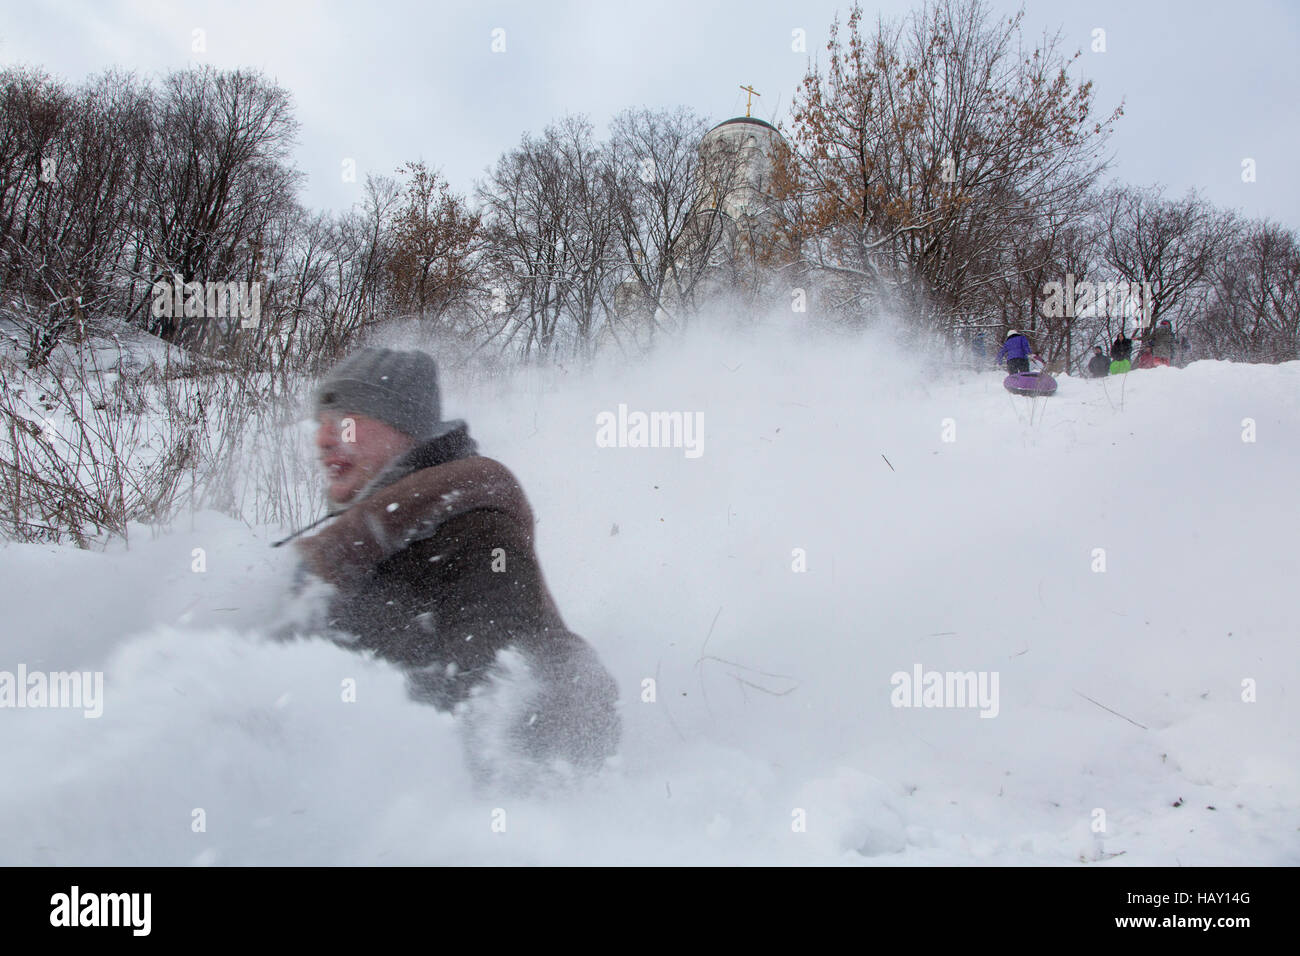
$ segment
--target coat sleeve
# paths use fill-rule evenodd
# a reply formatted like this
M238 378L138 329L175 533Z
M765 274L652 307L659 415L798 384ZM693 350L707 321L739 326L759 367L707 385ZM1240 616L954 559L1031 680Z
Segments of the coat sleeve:
M505 513L483 509L447 522L436 536L410 548L411 560L436 568L427 579L429 596L437 610L435 628L455 663L455 680L449 679L445 668L411 673L412 693L433 702L466 700L476 687L492 688L499 680L507 684L517 677L527 681L520 696L506 690L513 740L535 758L561 757L579 766L596 766L616 748L621 729L617 685L588 643L565 627L543 580L529 534ZM471 724L476 707L496 708L490 700L469 700ZM512 660L522 665L522 671L512 668Z
M325 530L313 536L298 539L294 544L311 572L340 587L364 578L373 568L421 540L436 534L441 525L459 516L481 510L492 509L515 515L520 522L531 527L532 515L517 481L502 465L487 458L473 457L417 472L381 490L343 512Z

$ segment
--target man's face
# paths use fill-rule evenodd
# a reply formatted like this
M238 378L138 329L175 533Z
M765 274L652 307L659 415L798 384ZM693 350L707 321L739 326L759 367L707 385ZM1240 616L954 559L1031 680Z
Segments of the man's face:
M391 461L414 444L413 439L385 423L364 415L323 411L318 417L319 425L316 440L319 458L324 469L329 499L336 505L346 504Z

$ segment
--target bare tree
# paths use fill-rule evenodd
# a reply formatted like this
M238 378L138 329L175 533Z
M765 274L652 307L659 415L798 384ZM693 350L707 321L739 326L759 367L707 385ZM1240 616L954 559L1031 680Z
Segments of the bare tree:
M1190 335L1194 335L1193 354L1255 362L1284 362L1300 359L1300 242L1293 231L1273 222L1255 222L1244 228L1239 240L1212 266L1205 314Z
M0 212L3 271L12 299L5 306L8 315L28 330L27 360L30 367L42 365L65 334L84 335L87 320L118 301L121 252L129 240L131 194L140 174L149 128L148 96L129 75L106 73L74 93L65 93L48 83L20 73L7 77L1 115L0 150L16 161L0 182Z
M1197 292L1216 260L1223 255L1235 227L1232 215L1220 212L1192 192L1180 200L1164 200L1162 189L1119 186L1108 189L1102 200L1105 237L1105 258L1108 265L1130 283L1149 284L1150 298L1141 321L1148 332L1162 319L1194 318L1195 313L1180 311L1198 298Z
M257 281L261 269L260 250L270 221L286 213L300 175L285 164L297 127L288 93L252 71L222 72L207 67L168 75L162 86L149 162L139 196L136 227L146 288L179 275L185 281ZM198 347L211 328L208 323L183 316L149 317L147 292L137 307L148 329L166 340Z
M594 345L595 334L605 316L609 290L618 271L617 224L617 199L613 186L608 148L593 141L590 122L569 117L549 129L547 138L557 158L567 207L570 213L569 230L565 246L569 277L562 287L575 350L589 355Z
M1084 194L1078 203L1037 210L1036 216L1019 224L1010 236L1001 279L989 285L998 313L988 314L981 327L997 329L998 335L984 334L984 342L1001 341L1003 331L1013 328L1028 332L1038 353L1052 366L1068 370L1078 363L1098 337L1106 337L1108 326L1106 299L1091 292L1094 287L1105 288L1098 223L1082 212L1092 194ZM1053 300L1052 286L1057 285L1059 297ZM1088 296L1082 295L1087 282Z
M520 145L501 157L477 193L483 205L486 254L484 282L493 303L493 313L501 319L501 348L516 348L523 355L550 353L562 339L571 338L575 346L583 348L594 331L603 285L610 270L611 206L605 151L592 140L590 123L584 117L567 117L547 128L540 137L525 135Z
M862 10L855 4L842 39L838 22L832 25L828 66L811 68L794 102L792 147L776 177L787 206L787 230L809 266L838 284L843 304L853 311L868 301L886 299L932 329L950 327L965 315L989 314L991 291L1009 264L1008 250L1041 211L1067 205L1091 184L1104 166L1100 151L1119 110L1100 120L1094 119L1091 85L1071 81L1058 36L1048 36L1027 49L1020 35L1021 13L1006 20L994 16L984 0L940 0L922 5L905 23L879 22L870 37L861 32Z
M707 175L699 144L707 130L706 122L684 107L673 110L629 110L618 115L612 122L609 167L617 219L618 241L622 248L622 268L634 286L641 316L647 323L651 339L667 320L682 325L697 305L697 293L708 271L712 254L722 236L722 224L717 214L705 214L720 202L715 175Z

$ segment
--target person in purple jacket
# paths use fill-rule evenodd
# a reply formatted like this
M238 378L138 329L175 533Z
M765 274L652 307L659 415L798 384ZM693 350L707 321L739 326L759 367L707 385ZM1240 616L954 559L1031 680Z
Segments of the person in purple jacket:
M1033 352L1027 337L1019 331L1013 329L1008 331L1006 338L996 357L996 361L1007 360L1008 374L1014 374L1027 372L1031 369L1029 359Z

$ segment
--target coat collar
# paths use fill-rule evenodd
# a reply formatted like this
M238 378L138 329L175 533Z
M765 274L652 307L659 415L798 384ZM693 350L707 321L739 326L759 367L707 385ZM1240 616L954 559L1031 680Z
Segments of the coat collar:
M464 420L457 419L440 423L434 435L418 443L388 464L345 505L331 509L331 514L340 514L384 488L417 471L475 455L477 451L477 444L468 434L468 426Z

